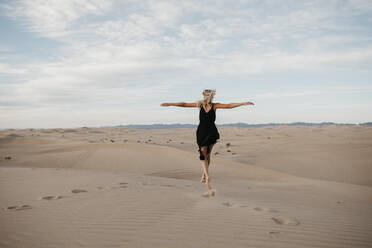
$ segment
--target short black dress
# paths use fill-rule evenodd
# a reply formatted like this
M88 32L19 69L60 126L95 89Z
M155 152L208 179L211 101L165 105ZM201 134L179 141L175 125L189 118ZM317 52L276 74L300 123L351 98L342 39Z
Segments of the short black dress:
M198 147L199 145L200 160L205 160L205 158L200 149L201 146L207 146L207 153L209 153L209 145L211 144L215 144L220 137L219 133L215 124L216 115L212 103L212 108L207 112L206 113L203 106L201 106L199 114L199 120L200 122L197 128L196 134Z

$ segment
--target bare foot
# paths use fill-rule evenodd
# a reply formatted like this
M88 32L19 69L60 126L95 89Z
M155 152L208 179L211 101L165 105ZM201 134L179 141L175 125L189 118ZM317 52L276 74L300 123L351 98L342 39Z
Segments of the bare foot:
M205 174L203 173L201 180L201 184L202 183L206 182Z
M210 181L211 181L209 177L206 177L206 185L209 190L213 189L212 188L211 184L210 186Z
M210 176L206 177L206 182L208 183L212 180L208 177Z

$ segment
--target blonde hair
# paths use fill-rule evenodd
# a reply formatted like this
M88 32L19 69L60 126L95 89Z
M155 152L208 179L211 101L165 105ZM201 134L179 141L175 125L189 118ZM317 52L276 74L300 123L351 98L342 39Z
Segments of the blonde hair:
M202 93L202 94L204 98L205 99L197 101L197 107L200 108L202 104L205 109L208 104L212 104L212 101L215 95L216 91L215 89L204 89Z

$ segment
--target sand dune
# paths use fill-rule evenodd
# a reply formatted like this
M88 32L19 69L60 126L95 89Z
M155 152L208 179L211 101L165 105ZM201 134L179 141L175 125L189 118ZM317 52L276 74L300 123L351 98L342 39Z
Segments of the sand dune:
M270 128L266 127L254 129L221 128L222 140L216 144L211 166L211 174L213 191L207 191L205 185L200 183L201 171L193 129L173 130L155 130L103 129L4 130L0 132L0 239L0 247L371 247L372 219L372 190L369 177L371 157L366 153L371 152L370 128L334 126L300 128L283 126ZM312 170L316 171L311 174L304 172ZM328 167L321 169L328 161Z

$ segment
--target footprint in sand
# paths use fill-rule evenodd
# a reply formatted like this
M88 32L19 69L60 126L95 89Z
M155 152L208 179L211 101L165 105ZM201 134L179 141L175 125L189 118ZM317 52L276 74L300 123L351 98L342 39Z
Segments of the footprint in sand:
M173 185L169 184L163 184L160 186L169 187L173 187Z
M97 186L96 188L99 190L103 191L108 190L110 190L118 188L119 187L111 186Z
M74 189L70 191L73 193L81 193L88 192L88 191L81 189Z
M23 204L25 205L16 205L7 207L6 210L26 210L31 209L33 208L29 205Z
M64 198L64 196L46 196L38 198L38 200L56 200Z
M236 204L229 202L224 202L221 204L225 205L223 206L232 207L236 205Z
M137 182L142 186L153 186L156 184L152 183L142 182Z
M122 182L118 184L121 185L118 187L123 188L127 188L128 187L128 183L126 182Z
M277 224L282 225L291 225L295 226L300 224L300 222L296 219L292 219L279 216L278 217L274 217L270 218Z
M213 190L210 190L202 194L202 196L208 198L206 197L211 197L216 195L216 191L212 189Z
M96 188L99 190L103 191L106 190L110 190L111 188L112 187L104 186L97 186Z
M279 212L278 210L270 208L264 207L255 207L254 210L262 212Z
M271 231L270 230L269 235L271 238L275 238L278 237L281 232L279 231Z

